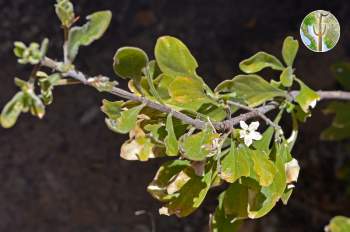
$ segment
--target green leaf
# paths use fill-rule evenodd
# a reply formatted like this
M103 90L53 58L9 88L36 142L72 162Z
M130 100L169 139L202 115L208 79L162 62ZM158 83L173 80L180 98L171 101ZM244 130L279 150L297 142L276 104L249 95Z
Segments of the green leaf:
M156 89L159 95L162 99L169 99L170 97L169 92L169 88L170 84L174 81L175 78L164 74L160 74L155 81L156 85Z
M30 99L31 103L30 104L30 110L32 115L35 116L36 116L41 119L45 114L45 106L41 99L32 91L27 91L29 92L25 93Z
M288 202L290 198L292 193L293 193L293 188L288 189L287 187L284 192L281 196L281 200L285 206L286 205L287 205Z
M293 39L293 37L289 36L287 37L286 37L283 43L282 54L284 60L287 65L291 67L292 65L293 67L293 63L299 48L299 45L298 40Z
M237 183L232 183L234 184L230 184L229 188L225 191L225 193L223 201L223 205L225 212L226 215L229 215L237 219L243 219L247 217L248 215L248 205L249 189L245 186L241 184Z
M214 174L211 163L206 168L205 174L202 176L197 176L194 172L192 168L188 168L186 174L188 175L189 179L182 187L178 193L177 193L175 198L170 201L165 207L169 215L175 214L179 217L185 217L189 215L197 209L202 203L207 193L210 188L211 184Z
M262 69L270 67L271 69L282 71L284 68L283 64L274 56L271 55L264 52L259 52L249 58L240 62L239 66L242 71L249 74L250 73L255 73L261 71Z
M200 80L188 77L179 77L181 76L175 78L171 83L168 90L171 98L168 103L178 107L184 110L197 111L203 104L208 103L213 103L213 101L206 95L204 91L203 84Z
M280 76L280 80L283 86L286 87L290 87L292 86L294 77L293 70L291 67L292 66L289 66L283 70Z
M276 204L284 192L286 188L286 182L285 163L287 162L288 156L287 146L277 144L276 146L274 157L275 157L274 164L276 172L273 181L269 186L263 187L253 187L258 193L251 198L249 204L250 204L248 218L260 218L266 215Z
M189 159L195 161L201 161L205 159L206 157L210 153L213 139L217 138L218 136L217 134L213 134L212 130L206 129L198 133L184 137L182 146L184 150L184 156Z
M350 137L350 103L336 102L332 102L324 109L324 113L327 114L335 114L335 116L330 127L323 131L321 135L321 139L335 141L345 139Z
M169 161L163 164L158 170L152 182L148 185L147 189L150 194L156 199L162 201L169 200L167 199L168 197L167 188L171 181L178 174L186 168L190 166L190 162L186 160L176 160L172 161Z
M136 79L141 77L143 68L145 68L149 60L147 54L142 50L138 48L134 47L123 47L119 49L118 49L114 57L114 64L113 62L114 71L117 75L125 79Z
M178 39L174 37L168 36L163 36L158 39L155 48L155 56L158 64L162 72L173 77L183 76L184 77L196 77L196 70L198 66L197 62L188 49L185 44Z
M239 75L235 77L229 82L225 82L225 89L230 91L236 93L237 98L243 99L250 107L255 107L269 100L271 100L275 97L282 97L286 96L286 92L274 87L269 83L261 77L257 75ZM219 85L215 90L220 90L221 86Z
M119 118L121 116L122 108L125 102L121 101L111 101L104 99L103 98L101 109L101 111L105 113L108 117L109 118L115 120Z
M210 232L237 232L242 222L241 220L237 220L233 217L229 215L226 215L224 209L223 204L223 200L227 192L223 192L219 197L219 203L216 209L214 214L211 218L210 225Z
M350 218L349 218L342 216L337 216L333 218L332 219L327 227L327 232L346 232L350 231Z
M74 8L72 3L68 0L57 0L57 2L55 5L55 10L57 15L61 22L61 24L67 28L69 28L73 23L75 19Z
M252 159L254 164L253 168L256 173L258 177L258 180L261 186L268 186L272 183L277 171L275 166L273 162L272 161L268 159L267 155L263 152L256 150L250 150L251 159Z
M309 112L309 107L314 107L313 103L314 104L316 104L317 101L320 100L320 96L316 92L311 89L300 80L298 79L296 79L301 87L299 93L295 98L295 100L300 106L304 112Z
M167 135L164 141L164 142L166 146L166 151L167 155L172 156L176 156L178 153L179 148L178 146L178 142L175 134L173 125L172 116L171 114L168 114L166 124L166 130L168 134Z
M257 150L264 151L268 153L269 153L270 149L270 145L275 131L275 129L273 126L269 126L262 135L262 139L260 140L254 141L253 145ZM274 121L274 123L278 125L280 121L283 114L283 110L281 110L275 118Z
M6 128L10 128L14 126L18 118L24 107L23 102L24 93L22 92L18 92L5 106L2 111L0 119L2 127Z
M116 119L106 119L106 123L109 128L113 131L124 134L128 133L132 129L135 127L136 123L137 117L142 109L143 109L144 105L143 104L138 106L137 106L127 110L121 112L120 115L121 116Z
M250 160L246 151L246 149L242 148L238 148L236 147L234 142L231 142L230 152L225 156L221 163L221 173L220 175L222 179L230 183L233 183L238 179L243 176L249 176L250 174Z
M81 27L74 27L70 30L67 43L68 51L68 57L72 63L78 53L78 51L80 46L87 46L96 40L102 37L109 25L112 17L111 11L100 11L92 14L87 17L88 22Z

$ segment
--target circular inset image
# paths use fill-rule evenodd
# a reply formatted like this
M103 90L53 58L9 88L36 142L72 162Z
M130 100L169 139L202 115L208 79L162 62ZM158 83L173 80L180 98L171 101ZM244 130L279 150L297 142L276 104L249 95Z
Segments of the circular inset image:
M335 47L339 39L340 35L340 26L338 21L334 15L327 11L321 10L317 10L308 14L303 20L300 28L300 32L301 38L305 46L311 50L315 52L326 52L330 50Z

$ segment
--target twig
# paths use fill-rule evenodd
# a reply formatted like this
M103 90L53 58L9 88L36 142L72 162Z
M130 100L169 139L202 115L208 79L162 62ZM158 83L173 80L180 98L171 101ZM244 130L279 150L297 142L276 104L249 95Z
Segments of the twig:
M258 111L255 113L257 113L259 117L260 117L269 125L273 127L277 130L279 130L281 129L279 125L276 124L267 117L267 116L256 109L239 103L237 102L230 101L226 101L228 104L239 107L239 108L252 112Z
M132 93L117 87L113 87L113 88L109 93L120 97L126 99L142 103L149 107L165 113L172 113L173 117L177 118L185 123L193 126L198 129L204 129L207 123L207 122L199 119L195 119L179 111L177 111L168 106L155 102L143 97L138 96ZM245 121L252 118L261 117L261 115L265 115L266 113L278 108L278 104L273 102L266 105L257 108L253 111L231 118L221 122L214 122L213 125L218 132L224 132L229 131L236 125L241 121ZM350 100L350 92L340 91L318 91L319 97L320 95L320 100L328 100L332 99L345 100ZM93 86L87 80L92 77L86 75L80 71L74 70L70 70L69 72L63 73L63 76L70 77L79 81L86 85ZM41 62L42 66L50 68L54 70L59 71L59 67L61 63L55 61L47 57L46 57ZM298 95L299 91L292 91L288 94L294 98Z

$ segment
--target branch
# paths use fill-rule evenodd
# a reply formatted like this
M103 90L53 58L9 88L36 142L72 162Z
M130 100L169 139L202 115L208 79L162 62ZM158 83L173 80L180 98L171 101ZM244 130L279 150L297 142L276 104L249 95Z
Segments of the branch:
M187 124L191 125L198 129L202 129L206 127L207 122L199 119L194 119L187 115L179 111L177 111L168 106L155 102L143 97L139 96L127 91L117 87L113 87L110 93L116 96L133 101L142 103L149 107L165 113L170 113L176 118L182 121ZM241 121L245 121L252 118L261 117L265 120L266 117L265 114L273 110L278 108L279 104L272 102L268 104L257 108L251 111L221 122L212 123L216 130L221 132L230 130ZM320 100L329 100L333 99L342 100L350 100L350 92L340 91L319 91L317 92L320 96ZM79 81L84 84L89 86L93 86L89 79L94 77L88 76L81 72L76 70L72 70L61 74L66 77L70 77ZM53 60L45 56L41 63L42 66L50 68L56 71L61 72L60 67L61 63ZM298 95L299 91L291 91L289 94L293 99Z

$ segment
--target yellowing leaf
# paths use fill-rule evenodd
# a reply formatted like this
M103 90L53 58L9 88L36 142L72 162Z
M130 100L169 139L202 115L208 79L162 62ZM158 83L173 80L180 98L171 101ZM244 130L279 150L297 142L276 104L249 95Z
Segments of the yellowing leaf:
M268 186L272 183L274 178L277 171L275 166L273 162L270 160L268 158L263 152L260 152L256 150L251 150L250 154L254 164L253 168L257 175L261 186Z
M173 81L172 81L169 87L168 91L171 98L168 103L178 107L185 110L196 111L204 104L214 102L204 93L203 83L198 79L187 77L178 77Z
M148 159L155 158L156 156L153 151L154 147L154 145L149 138L145 137L137 137L139 138L132 139L128 141L127 141L122 145L120 155L123 159L128 160L134 160L147 161Z
M7 128L13 127L22 111L24 106L23 103L23 99L24 95L23 92L19 92L6 104L1 113L1 123L2 127Z
M175 197L171 199L165 207L169 215L175 214L179 217L186 217L198 208L202 203L211 185L214 173L212 169L211 164L209 164L206 170L205 175L200 177L195 174L192 168L186 170L187 174L190 178L181 188L177 193Z
M283 64L275 57L271 55L264 52L258 52L253 56L247 59L240 62L239 66L242 71L246 73L255 73L260 71L265 68L269 67L275 70L280 70L281 72L284 68Z
M173 161L169 161L162 165L158 170L152 182L148 185L147 189L150 194L155 198L161 201L163 201L168 200L169 196L167 192L167 190L168 186L173 178L179 173L190 165L190 162L185 160L175 160Z
M295 98L295 100L300 106L304 112L309 112L309 107L313 107L315 106L317 101L320 100L320 96L314 91L304 84L301 80L297 79L296 79L298 82L300 86L300 90L298 95Z
M293 69L289 66L283 70L280 76L280 78L281 82L284 87L291 87L293 83L293 79L294 77L293 73Z
M282 54L283 58L285 62L288 66L292 66L295 58L298 51L299 45L298 40L293 39L293 37L289 36L287 37L286 37L283 43Z
M243 176L249 176L250 174L250 161L245 149L239 148L235 146L234 142L231 142L230 152L225 156L221 163L221 173L220 175L222 179L230 183L233 183L238 179Z
M78 52L80 46L87 46L96 40L98 40L104 34L108 27L110 23L112 16L111 11L100 11L92 14L87 17L88 22L81 27L74 27L70 30L68 38L68 45L67 43L68 50L68 54L69 60L73 62Z
M168 36L163 36L158 39L155 48L155 54L156 60L161 70L164 74L169 75L173 77L181 76L194 77L196 76L196 69L198 65L195 59L190 52L186 45L178 39L174 37Z

